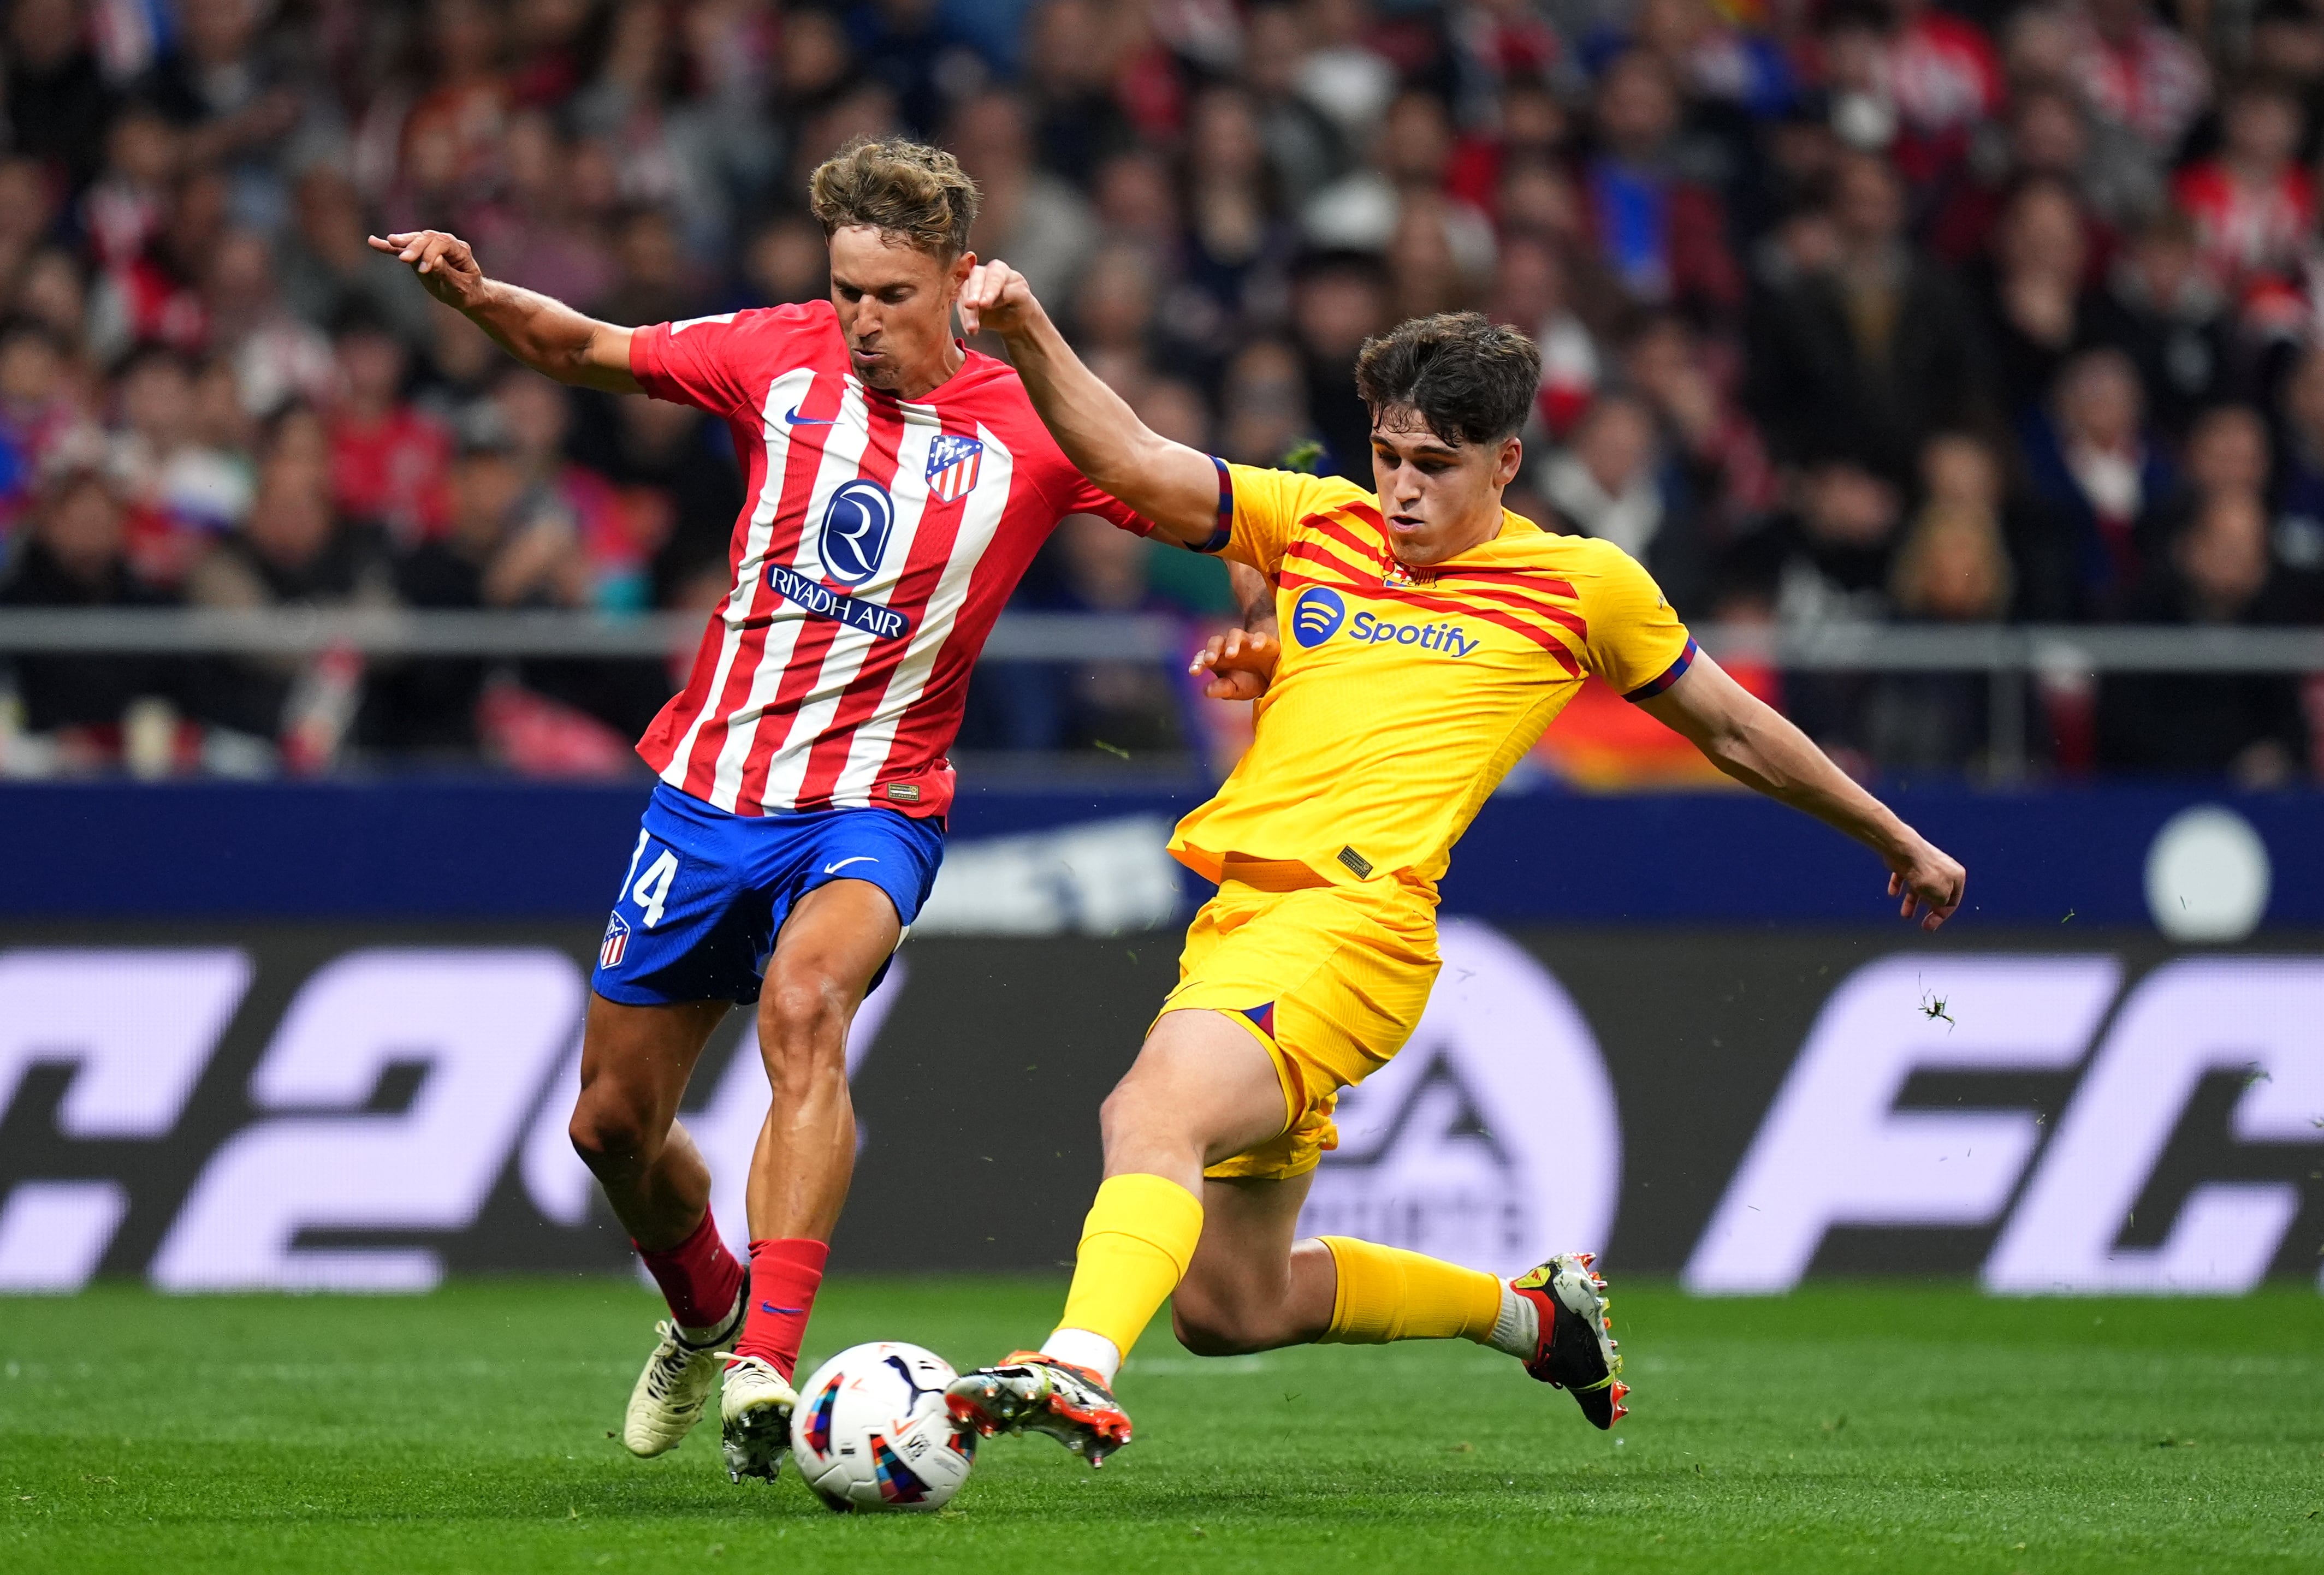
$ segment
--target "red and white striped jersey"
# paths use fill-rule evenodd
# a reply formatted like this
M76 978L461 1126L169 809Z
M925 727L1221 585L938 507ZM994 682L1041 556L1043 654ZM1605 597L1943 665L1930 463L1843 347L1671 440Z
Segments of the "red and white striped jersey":
M972 666L999 612L1045 539L1070 513L1095 513L1143 535L1151 527L1080 474L1053 443L1012 368L973 350L954 376L918 402L867 388L853 373L835 308L822 301L655 326L632 334L631 369L650 395L696 406L726 419L747 472L746 500L730 542L731 589L709 622L688 679L641 740L639 752L671 787L736 815L881 805L917 816L945 814L954 793L947 754L961 721Z

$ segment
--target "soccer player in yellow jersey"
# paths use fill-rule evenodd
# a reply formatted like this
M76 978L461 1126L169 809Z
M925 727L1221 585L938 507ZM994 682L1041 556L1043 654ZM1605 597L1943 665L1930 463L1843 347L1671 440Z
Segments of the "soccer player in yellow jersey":
M1228 635L1204 653L1213 693L1259 697L1253 744L1215 797L1180 823L1170 850L1219 888L1191 925L1177 984L1102 1113L1105 1163L1060 1324L1040 1348L963 1377L947 1390L954 1418L982 1432L1041 1430L1097 1463L1130 1439L1130 1420L1110 1390L1120 1362L1167 1298L1182 1343L1199 1354L1245 1352L1305 1342L1463 1337L1514 1354L1535 1377L1568 1388L1600 1429L1622 1415L1620 1368L1600 1281L1585 1254L1563 1255L1512 1280L1352 1238L1294 1239L1319 1154L1334 1145L1334 1096L1395 1056L1418 1021L1438 968L1435 882L1480 804L1592 673L1686 737L1729 775L1860 840L1882 859L1904 916L1934 930L1961 901L1966 873L1701 653L1645 569L1610 543L1548 533L1502 509L1540 372L1531 341L1471 313L1412 320L1363 346L1356 378L1372 417L1374 492L1342 481L1229 465L1157 436L1074 356L1019 276L998 261L979 268L960 296L964 321L1000 332L1039 413L1070 459L1107 492L1184 539L1196 521L1215 521L1209 547L1272 580L1282 637Z

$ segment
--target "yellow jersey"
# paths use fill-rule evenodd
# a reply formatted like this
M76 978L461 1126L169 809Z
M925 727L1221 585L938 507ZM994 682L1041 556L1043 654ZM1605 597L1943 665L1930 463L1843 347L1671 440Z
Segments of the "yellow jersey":
M1646 569L1603 540L1552 534L1507 511L1497 536L1437 566L1408 570L1396 557L1375 496L1350 481L1222 464L1222 551L1275 580L1283 651L1270 686L1257 704L1253 743L1215 797L1178 824L1169 851L1189 867L1215 881L1229 861L1295 861L1336 884L1384 877L1434 882L1484 799L1593 673L1632 701L1659 693L1683 674L1695 645Z

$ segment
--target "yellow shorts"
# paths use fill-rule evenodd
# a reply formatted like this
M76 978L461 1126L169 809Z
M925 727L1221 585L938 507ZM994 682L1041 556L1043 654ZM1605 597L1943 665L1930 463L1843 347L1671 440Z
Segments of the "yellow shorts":
M1417 1025L1439 969L1434 889L1388 880L1273 890L1230 879L1194 917L1181 958L1181 980L1160 1010L1206 1009L1220 1011L1251 1033L1274 1061L1286 1099L1287 1126L1277 1138L1207 1169L1207 1176L1286 1179L1310 1172L1339 1139L1332 1119L1339 1089L1359 1082L1397 1054Z

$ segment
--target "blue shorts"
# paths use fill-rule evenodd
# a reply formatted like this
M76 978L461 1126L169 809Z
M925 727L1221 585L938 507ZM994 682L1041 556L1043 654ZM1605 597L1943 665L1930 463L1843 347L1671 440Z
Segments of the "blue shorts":
M797 901L835 879L866 880L888 894L901 924L908 928L928 895L942 859L944 829L940 819L915 819L886 808L866 807L746 816L732 815L663 784L655 789L601 947L592 986L597 994L622 1005L654 1005L715 999L755 1003L777 935Z

